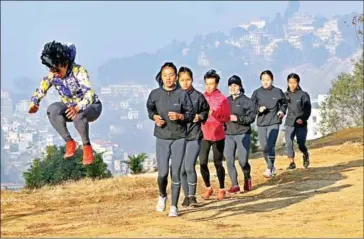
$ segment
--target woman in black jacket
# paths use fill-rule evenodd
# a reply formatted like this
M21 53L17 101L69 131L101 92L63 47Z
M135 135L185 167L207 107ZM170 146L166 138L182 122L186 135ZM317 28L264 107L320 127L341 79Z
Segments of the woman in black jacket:
M251 168L248 160L251 141L251 125L255 120L256 117L254 104L252 100L244 94L244 89L240 77L234 75L228 79L228 83L230 95L228 98L230 105L231 112L230 121L226 123L225 133L226 133L224 153L227 163L228 172L233 186L227 191L230 193L237 193L241 191L238 183L237 174L234 161L235 161L235 155L237 150L238 152L240 166L244 174L244 191L249 191L252 189L251 174Z
M148 114L149 118L155 122L154 136L157 138L156 143L156 155L158 171L158 184L160 193L157 205L156 210L161 212L165 210L166 206L167 194L166 190L168 182L169 164L169 160L171 160L171 175L172 181L171 185L172 201L169 216L178 216L178 210L177 206L181 188L180 175L181 168L185 150L185 136L187 123L192 121L195 116L192 105L185 91L177 87L177 69L173 63L165 63L156 77L156 79L160 86L152 91L148 98L147 105Z
M209 106L203 94L195 89L192 84L193 80L193 73L189 68L185 67L180 67L178 74L178 82L181 88L186 92L187 92L188 96L191 101L195 114L193 122L187 124L186 139L186 147L181 172L181 176L182 188L184 192L185 198L181 206L196 206L197 202L195 194L196 194L197 176L195 168L195 165L200 152L201 142L203 136L201 128L201 124L207 120L210 107Z
M303 167L307 169L310 163L309 158L309 153L307 148L305 144L307 135L307 122L311 114L311 106L310 97L308 93L302 90L299 84L300 78L298 74L292 73L287 77L288 86L286 94L287 99L288 103L288 112L285 124L285 137L287 148L288 157L290 161L290 163L287 169L295 169L296 165L294 160L295 154L293 147L293 141L296 136L299 149L303 154Z

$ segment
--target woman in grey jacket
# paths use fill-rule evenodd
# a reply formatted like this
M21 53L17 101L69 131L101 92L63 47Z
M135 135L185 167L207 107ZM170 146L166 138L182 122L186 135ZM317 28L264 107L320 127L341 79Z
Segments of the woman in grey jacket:
M261 72L260 78L262 86L256 90L254 92L252 96L253 101L257 110L258 117L257 118L258 134L260 143L264 156L264 158L267 164L267 168L263 175L268 178L270 178L275 174L276 170L274 166L275 158L275 147L277 139L279 132L280 125L285 114L287 109L287 105L286 98L283 92L280 88L273 86L273 82L274 78L272 72L268 70Z
M287 99L288 103L288 112L287 117L285 123L285 137L287 148L287 152L290 163L287 169L295 169L296 165L294 161L295 153L293 147L293 141L296 136L299 149L303 154L303 167L307 169L310 163L309 158L309 153L307 148L305 144L307 135L307 122L311 114L311 103L309 94L301 89L299 84L300 80L299 74L291 73L287 78L288 86L286 94Z
M152 91L149 96L146 104L149 118L155 122L154 135L157 138L156 143L156 155L158 171L158 176L159 196L156 210L161 212L165 210L166 206L167 194L166 189L167 189L169 169L169 160L171 160L171 174L172 182L171 186L172 200L169 216L178 216L178 210L177 206L181 188L180 175L181 168L185 150L185 136L187 123L192 121L195 116L192 105L188 97L186 92L179 88L176 81L177 77L177 69L173 63L165 63L156 77L156 79L160 86Z
M225 133L226 133L224 153L227 163L228 172L233 186L227 191L230 193L237 193L241 191L238 183L237 174L234 161L235 161L235 157L236 151L238 151L239 163L244 175L244 191L249 191L252 189L251 174L251 168L248 160L251 141L251 125L255 120L256 115L255 112L255 107L252 100L244 94L244 89L240 77L234 75L228 79L228 83L230 95L228 98L230 105L231 112L230 121L226 123Z
M187 92L188 96L191 101L195 114L193 122L187 124L186 139L186 146L184 158L181 171L181 177L182 187L184 192L185 198L181 206L196 206L197 202L195 194L196 194L197 176L195 166L200 150L201 145L201 141L203 136L201 128L201 124L207 120L210 107L209 106L203 94L195 89L192 84L193 80L193 73L189 68L185 67L180 67L178 74L178 82L182 89Z

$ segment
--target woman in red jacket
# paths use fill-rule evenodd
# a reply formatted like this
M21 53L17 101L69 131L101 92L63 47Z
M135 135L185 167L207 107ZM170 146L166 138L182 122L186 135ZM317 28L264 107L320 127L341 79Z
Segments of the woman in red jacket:
M201 147L199 157L201 174L203 178L206 187L206 191L203 195L203 199L209 199L213 193L210 183L210 175L208 167L208 159L211 146L213 151L213 159L217 174L220 186L220 189L218 195L218 199L220 200L224 199L225 195L224 183L225 179L225 170L222 163L223 161L223 155L225 143L225 133L224 124L230 120L230 114L231 116L229 101L217 88L219 83L220 77L215 70L210 70L204 75L205 87L205 91L204 95L210 107L209 115L207 121L202 124L203 139L201 143Z

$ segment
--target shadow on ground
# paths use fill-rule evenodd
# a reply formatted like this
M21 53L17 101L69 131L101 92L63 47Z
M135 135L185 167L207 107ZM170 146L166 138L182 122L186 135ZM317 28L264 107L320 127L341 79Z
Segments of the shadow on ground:
M303 201L316 195L340 191L353 185L348 184L335 186L330 186L348 177L341 173L351 171L359 167L363 167L363 159L359 159L342 164L328 167L321 167L290 171L286 171L270 180L253 188L255 190L261 187L266 186L271 187L256 195L251 196L245 195L240 195L234 196L229 200L228 198L228 203L216 205L218 201L210 202L208 207L203 204L203 207L191 209L185 211L181 211L180 216L198 212L218 211L211 216L196 218L192 221L206 221L225 218L238 215L272 211L284 208ZM258 202L262 200L269 200L271 201ZM250 204L252 202L255 204Z

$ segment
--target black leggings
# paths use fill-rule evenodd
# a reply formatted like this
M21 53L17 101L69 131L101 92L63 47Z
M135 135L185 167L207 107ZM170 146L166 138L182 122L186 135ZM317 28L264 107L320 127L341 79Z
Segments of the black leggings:
M225 170L223 166L223 155L225 144L225 139L223 139L215 142L213 141L202 140L201 145L201 147L199 157L201 174L203 178L206 187L210 187L210 175L208 167L208 162L209 154L211 146L212 146L213 152L213 159L217 174L220 186L220 189L224 189L225 174Z

